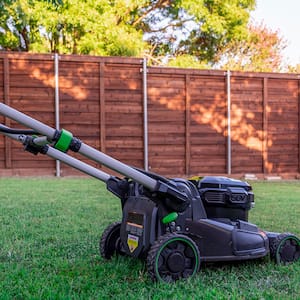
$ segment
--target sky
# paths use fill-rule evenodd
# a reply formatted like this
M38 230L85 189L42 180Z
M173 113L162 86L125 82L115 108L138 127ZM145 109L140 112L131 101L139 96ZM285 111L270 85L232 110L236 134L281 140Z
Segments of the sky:
M287 47L284 52L284 56L285 62L289 64L294 66L300 63L300 36L299 32L300 22L300 0L256 0L257 5L255 11L251 14L252 20L258 23L262 20L266 26L274 30L279 30L280 35L287 41Z

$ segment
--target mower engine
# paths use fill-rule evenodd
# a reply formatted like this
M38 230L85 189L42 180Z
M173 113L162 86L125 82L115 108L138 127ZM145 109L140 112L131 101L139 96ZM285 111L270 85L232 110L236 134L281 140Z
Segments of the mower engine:
M248 212L254 205L254 195L252 191L252 187L246 182L225 177L211 176L207 176L197 182L196 183L198 189L206 211L208 218L227 218L233 221L239 220L248 221Z

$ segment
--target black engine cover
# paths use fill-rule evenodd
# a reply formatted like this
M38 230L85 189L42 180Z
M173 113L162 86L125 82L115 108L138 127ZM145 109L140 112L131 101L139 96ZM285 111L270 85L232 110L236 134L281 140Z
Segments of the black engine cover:
M198 182L198 189L205 208L208 218L228 218L234 221L237 220L241 220L248 221L248 212L254 204L254 195L251 186L245 182L225 177L211 176L207 176Z

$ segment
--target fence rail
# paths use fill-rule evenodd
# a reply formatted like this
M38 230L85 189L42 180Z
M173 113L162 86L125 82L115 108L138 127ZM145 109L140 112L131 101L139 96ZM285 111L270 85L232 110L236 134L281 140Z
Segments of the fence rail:
M211 174L238 174L253 173L259 175L297 176L300 172L299 131L300 126L299 93L300 76L295 74L257 73L246 73L225 71L146 67L144 59L132 58L56 55L41 55L0 52L0 100L9 105L53 127L65 128L92 146L128 164L148 169L168 176L183 176ZM20 150L20 144L0 135L0 176L13 175L48 175L53 174L72 175L78 172L66 166L57 164L47 157L35 157ZM13 121L0 117L0 121L8 126L16 126ZM97 167L102 167L84 158L83 160Z

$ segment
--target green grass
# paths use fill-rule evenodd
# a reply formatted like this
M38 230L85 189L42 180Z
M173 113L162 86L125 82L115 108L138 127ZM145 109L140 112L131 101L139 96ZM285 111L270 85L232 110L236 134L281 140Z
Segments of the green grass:
M91 179L32 179L0 178L0 185L0 299L210 299L300 299L300 262L287 266L277 266L268 258L240 263L203 265L201 270L195 278L173 284L153 283L149 280L144 263L138 260L125 257L114 258L110 261L104 261L99 255L98 242L102 232L108 224L120 219L121 215L119 200L106 191L105 186L98 181ZM291 231L300 236L300 182L259 182L253 183L257 206L250 213L250 221L258 225L265 230L282 232Z

